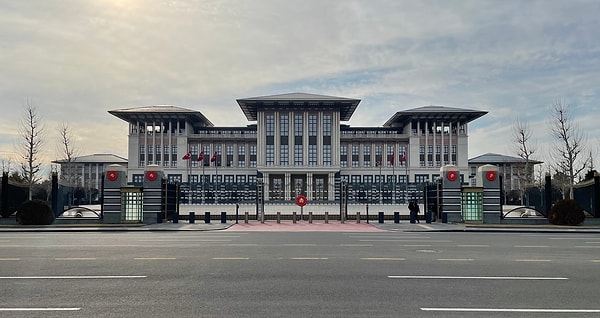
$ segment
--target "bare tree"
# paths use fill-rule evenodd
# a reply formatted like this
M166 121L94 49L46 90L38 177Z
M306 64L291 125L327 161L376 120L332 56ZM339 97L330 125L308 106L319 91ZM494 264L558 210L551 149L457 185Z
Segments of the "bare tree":
M555 172L564 174L567 178L567 184L569 191L569 198L573 199L573 187L575 180L586 167L586 162L585 158L581 158L585 151L584 147L585 137L577 125L573 122L570 106L563 101L556 101L553 106L553 116L550 125L551 133L555 140L554 146L551 154L554 159Z
M517 168L517 176L519 180L519 190L522 201L524 199L525 189L528 186L534 183L533 155L536 151L536 147L532 140L532 133L530 128L528 122L517 119L513 126L513 136L512 140L517 155L524 160L524 164Z
M69 192L69 199L68 206L71 207L73 203L73 189L77 186L79 179L75 162L80 154L74 142L74 138L72 130L68 123L64 122L59 127L60 143L57 150L60 158L62 158L61 163L61 182L70 189Z
M28 101L24 112L24 116L18 128L18 133L21 141L18 144L20 157L24 160L21 165L23 176L29 189L29 200L32 199L34 185L41 180L41 176L39 174L42 162L40 157L42 151L44 132L44 128L41 122L41 118L34 107Z

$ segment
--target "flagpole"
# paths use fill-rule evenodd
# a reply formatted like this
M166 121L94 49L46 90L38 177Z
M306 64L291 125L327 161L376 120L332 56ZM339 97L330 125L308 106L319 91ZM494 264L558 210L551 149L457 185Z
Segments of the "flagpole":
M395 154L392 154L392 160L393 178L393 204L396 204L396 189L395 185L396 181L395 170Z

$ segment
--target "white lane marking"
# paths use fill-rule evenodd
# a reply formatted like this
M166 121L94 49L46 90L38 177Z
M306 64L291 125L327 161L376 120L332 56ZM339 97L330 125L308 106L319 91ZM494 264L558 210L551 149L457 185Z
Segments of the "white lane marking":
M428 230L433 230L433 227L427 225L423 225L419 224L418 226Z
M600 309L552 309L520 308L421 308L422 311L432 311L459 312L511 312L534 313L600 313Z
M136 241L143 242L230 242L233 240L229 239L140 239Z
M361 260L365 260L380 261L402 261L406 259L404 258L385 258L381 257L383 258L361 258Z
M13 311L11 312L17 311L19 312L36 311L78 311L82 309L80 308L0 308L0 311L6 312Z
M20 258L0 258L0 261L20 261Z
M11 276L0 276L0 279L128 279L147 278L147 276L137 275L133 275L124 276L114 275L96 276L90 275L88 276L83 275L79 276Z
M596 246L595 246L589 245L591 246L575 246L575 248L590 249L600 248L600 245Z
M387 278L400 279L452 279L475 280L568 280L568 278L560 277L538 277L516 276L427 276L409 275L401 276L395 275L391 275Z
M438 240L418 239L407 239L387 240L365 240L363 239L358 241L365 242L413 242L432 243L448 243L453 241L447 240Z

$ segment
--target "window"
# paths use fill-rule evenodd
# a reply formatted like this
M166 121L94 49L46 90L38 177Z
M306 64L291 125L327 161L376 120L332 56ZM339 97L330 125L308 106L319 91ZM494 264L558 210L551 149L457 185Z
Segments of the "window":
M375 161L377 166L381 165L383 164L382 155L382 147L381 145L377 145L376 147L375 145Z
M332 116L330 115L323 115L323 136L331 136L332 132Z
M331 145L324 145L323 148L323 165L326 166L330 166L332 162L331 163L332 158L331 149Z
M199 153L199 146L197 145L191 145L190 150L192 156L190 160L191 162L191 166L195 168L199 166L199 164L197 160Z
M275 134L275 122L274 115L270 114L271 115L266 115L266 136L274 136Z
M312 114L308 116L308 126L309 136L317 136L317 116Z
M266 165L269 166L274 165L275 160L274 155L275 157L275 147L276 146L267 144L266 147Z
M369 184L369 183L373 183L373 176L371 175L367 175L363 176L363 182Z
M354 183L361 183L361 175L352 175L351 178L351 182Z
M371 167L371 146L369 145L364 145L363 148L363 166L366 167Z
M226 145L226 166L229 167L233 167L234 151L234 146L232 145Z
M156 155L156 161L155 163L160 166L161 164L161 146L157 146L155 147Z
M280 117L280 136L288 136L289 134L289 118L287 114L282 114Z
M429 177L428 175L424 174L416 174L415 177L415 182L418 183L423 183L428 181Z
M245 146L243 145L239 145L238 148L238 167L242 167L241 168L245 167L246 162L245 157Z
M177 153L177 145L172 145L171 148L171 167L177 167L177 160L178 162Z
M348 167L348 162L347 149L347 145L346 147L345 145L340 147L340 166L343 168Z
M317 145L310 144L308 148L309 152L309 155L308 162L310 166L314 166L317 165Z
M140 145L139 158L139 167L144 167L145 165L145 152L146 148L145 145Z
M303 149L302 145L300 145L296 144L295 146L294 144L294 164L298 166L299 165L303 165Z
M280 165L285 166L287 166L289 162L289 145L280 145Z
M152 145L148 145L148 150L147 155L148 161L147 159L148 164L153 164L154 157L153 152L154 147Z
M302 137L303 135L303 118L302 114L296 114L294 117L294 136L298 137Z
M255 145L251 145L250 148L250 167L253 168L257 167L257 146Z
M359 167L359 146L357 145L352 145L352 167Z

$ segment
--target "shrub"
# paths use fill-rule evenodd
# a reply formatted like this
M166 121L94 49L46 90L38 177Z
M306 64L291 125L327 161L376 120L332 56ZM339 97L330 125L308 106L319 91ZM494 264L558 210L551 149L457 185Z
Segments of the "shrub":
M549 223L557 225L578 225L584 222L585 216L583 209L579 206L575 200L561 200L556 203L552 208L549 215Z
M45 201L39 200L31 200L23 203L19 208L16 215L16 220L18 224L23 225L48 225L52 224L54 220L54 216L51 207Z

